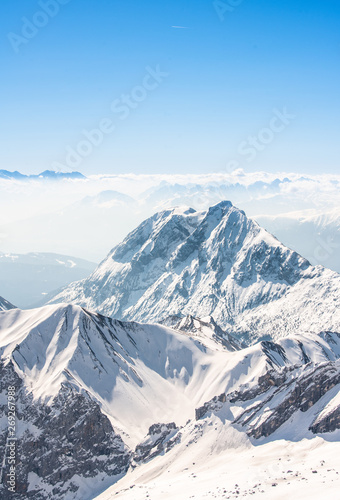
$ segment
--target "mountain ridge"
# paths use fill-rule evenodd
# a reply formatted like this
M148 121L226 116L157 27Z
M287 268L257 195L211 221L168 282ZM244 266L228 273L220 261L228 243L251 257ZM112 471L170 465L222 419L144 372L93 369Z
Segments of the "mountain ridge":
M263 341L247 348L231 351L202 327L204 322L194 324L200 335L193 335L160 325L125 323L90 312L78 306L60 304L27 311L17 309L0 313L0 373L2 381L0 399L5 400L8 386L15 387L17 415L17 436L21 454L17 480L19 498L47 500L52 492L55 499L88 500L140 467L167 457L171 464L180 464L185 454L199 452L214 457L223 451L222 461L231 449L239 450L253 448L253 454L264 440L299 439L333 435L336 440L340 429L340 408L338 394L340 383L340 334L335 332L299 334L275 342ZM0 419L0 451L5 455L8 443L6 419ZM0 485L1 498L9 500L12 495ZM299 419L299 427L291 426L292 419ZM189 320L184 326L191 328Z
M28 174L30 175L23 174L17 171L0 170L0 179L11 180L9 179L22 181L31 180L52 180L75 179L87 179L84 175L79 172L75 171L69 172L60 172L52 170L46 170L38 174Z
M229 202L224 201L202 213L186 208L178 208L157 213L142 223L114 248L89 277L66 288L50 302L71 302L119 319L147 322L159 322L172 315L200 317L212 316L218 325L241 340L250 343L264 337L273 338L291 333L298 328L306 330L338 330L340 326L340 316L335 304L340 300L340 275L320 266L314 267L304 258L285 246ZM322 302L325 312L315 306Z

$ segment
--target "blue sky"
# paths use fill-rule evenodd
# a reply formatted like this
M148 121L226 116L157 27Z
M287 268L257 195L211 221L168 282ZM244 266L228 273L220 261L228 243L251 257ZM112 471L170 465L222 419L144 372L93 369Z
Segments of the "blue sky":
M87 174L104 173L201 173L222 172L235 167L250 171L296 171L304 173L337 173L339 164L340 68L340 4L338 0L301 1L227 0L219 2L218 10L213 1L189 0L137 1L95 0L3 0L0 5L0 28L3 75L1 82L1 168L32 174L53 167L75 168ZM96 144L83 144L89 139L83 134L103 126L106 122L106 133L90 135ZM144 79L158 69L167 75L156 80ZM279 123L275 117L278 112L292 117ZM75 160L71 163L67 154L78 149ZM122 99L129 99L122 112Z

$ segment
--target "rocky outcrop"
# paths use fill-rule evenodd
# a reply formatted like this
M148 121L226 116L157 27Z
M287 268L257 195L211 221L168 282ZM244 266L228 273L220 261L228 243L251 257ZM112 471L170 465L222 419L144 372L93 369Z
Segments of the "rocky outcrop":
M278 386L274 385L263 392L263 386L252 392L250 401L250 408L246 408L244 412L234 421L247 428L247 434L255 438L267 437L277 430L281 425L289 420L293 415L297 411L305 412L318 402L325 394L335 386L340 383L340 365L335 363L328 363L318 366L309 368L306 373L296 370L286 375L286 380ZM319 432L318 429L322 432L329 432L336 429L336 419L331 419L332 426L327 425L326 419L320 427L316 425L311 427L312 432ZM235 402L239 399L244 401L247 396L241 392L240 395L234 395L231 401ZM256 397L262 395L260 402L253 406ZM272 375L268 374L268 384L271 384Z
M265 393L274 387L282 387L282 385L285 381L287 377L287 372L294 370L290 366L278 372L270 368L265 374L258 377L257 384L253 388L249 389L241 389L232 393L228 394L228 400L232 403L236 403L242 401L248 401L254 399L259 396Z
M56 397L48 404L33 399L32 395L24 388L11 363L6 366L2 363L0 367L2 398L6 399L6 393L8 385L16 387L15 403L17 420L16 427L16 498L42 500L49 498L64 499L66 494L68 499L83 499L82 494L78 493L80 482L106 476L114 478L125 473L129 466L131 454L119 435L114 430L109 420L100 410L99 406L85 394L81 394L71 387L63 386ZM0 497L5 500L14 498L12 493L7 489L6 480L10 466L7 459L3 473ZM0 448L1 456L8 456L8 429L7 425L1 429L0 440Z
M195 338L201 339L204 343L204 339L210 338L227 350L231 352L239 350L247 346L235 337L219 327L213 318L209 317L203 320L189 315L181 318L181 317L175 315L164 319L159 323L168 326L169 326L175 329L188 334Z
M299 328L303 331L340 330L340 316L337 304L340 298L340 276L336 273L321 267L314 267L305 259L281 243L228 201L224 201L203 212L178 208L157 213L145 221L127 236L123 242L116 246L87 279L73 283L52 299L51 303L69 302L119 319L149 323L159 322L171 316L202 318L209 316L226 332L249 345L264 339L276 340L295 333Z
M282 368L272 369L269 362L269 369L255 381L252 387L244 386L226 395L222 393L195 410L197 420L205 418L210 412L218 414L221 409L227 405L239 408L237 417L233 420L233 424L239 426L251 437L257 439L270 436L298 412L306 413L312 408L316 408L305 421L305 431L309 430L315 433L321 433L332 432L340 428L340 398L338 394L340 389L340 360L315 365L310 362L304 366L286 366ZM314 406L321 400L319 407Z
M324 411L320 412L310 427L310 430L314 433L318 433L333 432L338 429L340 429L340 386L337 386L337 394L330 402L326 407Z
M223 393L220 395L215 397L211 400L195 410L195 416L196 420L198 420L204 417L209 411L214 412L215 412L221 409L223 405L226 401L226 395L227 394Z
M172 449L181 439L181 433L175 423L169 423L167 424L155 424L150 427L146 438L142 443L137 446L133 457L135 465L149 460L161 454L166 453Z

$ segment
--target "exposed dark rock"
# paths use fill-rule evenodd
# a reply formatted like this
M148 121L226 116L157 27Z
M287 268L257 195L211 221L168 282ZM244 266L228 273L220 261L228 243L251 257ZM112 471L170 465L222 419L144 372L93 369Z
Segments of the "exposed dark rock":
M199 337L204 337L203 328L207 328L211 330L213 339L218 343L223 345L228 351L237 351L247 346L244 343L218 326L214 319L210 316L208 320L203 321L202 319L188 315L184 317L174 315L166 318L159 323L171 327L182 332Z
M140 444L136 448L134 456L134 462L137 464L150 460L156 456L167 452L181 440L181 433L175 423L169 423L167 424L155 424L150 427L146 439Z
M129 466L131 454L119 435L114 430L109 420L100 410L99 406L85 394L80 394L70 387L63 386L53 401L48 404L41 401L34 401L32 395L23 386L11 363L6 366L0 363L1 394L6 397L7 387L15 385L16 389L17 440L16 445L16 492L15 496L6 488L6 476L9 471L9 465L6 461L0 492L0 497L4 500L16 498L37 500L50 498L63 500L67 491L68 498L80 499L77 491L79 486L74 479L77 475L83 478L94 478L102 474L113 477L125 473ZM5 455L6 442L8 435L8 428L0 430L0 448L1 456ZM28 485L35 477L37 486L32 490Z
M235 391L228 394L228 400L232 403L236 403L239 401L247 401L255 398L262 394L266 393L269 390L274 387L280 387L286 381L287 373L293 369L290 366L279 371L269 370L263 375L258 378L258 382L256 386L250 389L246 389L241 387L239 391Z
M306 373L296 370L288 377L286 368L282 372L282 380L273 377L273 372L268 372L253 390L235 393L230 397L230 402L235 403L239 401L252 401L259 396L264 395L256 405L252 404L233 422L248 427L247 434L255 438L267 437L280 427L284 423L298 410L305 412L310 408L331 389L340 382L340 370L336 363L325 363L311 368ZM314 432L329 432L340 427L339 411L334 411L333 413L310 428ZM259 416L262 411L262 417L258 424ZM263 413L265 406L267 411Z
M297 411L306 412L326 394L340 383L340 361L317 364L309 363L303 367L295 366L287 366L283 368L270 369L263 375L259 377L257 383L251 388L241 386L239 390L225 395L224 393L214 398L195 410L197 420L204 418L210 412L215 413L219 412L226 402L244 409L232 423L242 426L250 437L257 438L269 436L292 417ZM323 414L323 406L320 411L320 415L315 418L313 424L308 428L314 433L331 432L340 428L340 405ZM303 359L307 362L308 355Z
M340 428L340 405L332 410L324 416L317 417L309 429L314 433L321 433L332 432ZM340 386L339 389L340 391Z
M195 416L196 420L198 420L202 418L210 411L217 411L222 408L223 405L226 401L226 395L227 394L223 393L220 395L215 397L211 400L195 410Z
M276 355L277 355L284 361L286 361L286 354L283 348L278 344L271 341L263 341L262 340L261 345L263 351L266 355L268 359L268 363L273 369L275 365L279 367L278 362L275 356Z

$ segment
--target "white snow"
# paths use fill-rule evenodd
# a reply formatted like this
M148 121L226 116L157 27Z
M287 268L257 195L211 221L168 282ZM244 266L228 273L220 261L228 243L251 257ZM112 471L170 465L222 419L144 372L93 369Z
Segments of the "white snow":
M158 457L134 470L130 470L127 475L116 484L95 499L98 500L110 500L116 498L124 500L188 500L229 499L249 497L270 500L296 499L301 500L339 499L340 479L340 467L338 458L339 442L317 437L306 439L296 442L285 439L273 440L265 444L257 445L245 440L244 435L238 434L215 418L211 418L204 423L202 428L186 436L179 447L175 448L165 455ZM337 432L337 441L340 436Z
M219 394L236 390L242 385L249 387L256 385L258 377L265 373L268 367L268 359L264 354L260 344L235 352L222 349L220 343L214 341L209 330L205 339L204 330L200 333L200 337L188 335L160 325L148 325L133 323L121 323L89 314L80 307L61 304L25 311L17 309L0 314L0 355L5 361L13 360L26 385L36 398L50 399L57 394L62 383L68 382L82 391L87 391L101 406L116 428L124 432L128 445L137 445L146 434L149 426L157 422L174 422L178 425L184 425L187 420L194 418L195 409ZM303 364L303 355L298 343L303 343L305 352L314 364L337 359L340 349L340 339L335 335L328 341L321 335L309 334L281 340L281 345L286 351L286 359L276 358L277 366L293 366Z
M315 437L308 428L315 418L327 415L339 405L339 385L333 387L315 404L304 413L298 411L269 437L256 440L249 438L241 425L232 423L244 410L248 410L261 400L261 395L252 401L221 404L216 411L209 411L199 420L195 421L195 409L223 393L257 387L260 376L267 372L269 359L260 343L239 351L230 352L214 342L209 329L201 328L198 335L190 336L167 327L155 324L122 323L92 314L77 306L60 304L27 311L14 310L0 313L0 357L6 362L12 361L18 374L35 399L41 398L48 402L57 394L62 383L67 383L88 394L99 404L127 445L133 448L144 440L150 426L154 424L175 422L179 429L180 441L168 452L128 472L124 478L106 478L99 476L93 479L76 478L83 499L91 499L91 492L106 488L116 480L121 480L99 496L98 500L117 498L133 500L236 498L249 495L257 498L280 499L285 497L319 499L327 492L327 498L335 498L339 489L339 465L338 456L340 431ZM298 373L312 372L314 366L325 365L338 359L340 354L340 337L324 331L318 335L297 333L278 342L279 347L284 349L284 357L272 349L279 374L281 368L289 367L288 378ZM257 414L258 422L288 394L288 388L284 388ZM38 479L32 474L31 491ZM304 356L309 356L310 362L304 365Z
M251 343L266 335L274 339L293 334L298 330L319 332L323 330L340 331L340 275L321 266L313 267L303 258L285 246L228 202L223 202L205 212L192 212L186 208L164 211L145 221L120 244L114 248L88 279L73 283L54 298L51 302L67 302L77 304L109 316L144 322L160 321L172 315L212 316L221 327Z

